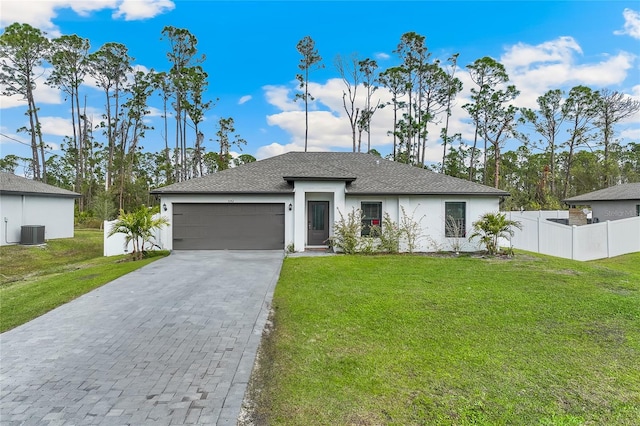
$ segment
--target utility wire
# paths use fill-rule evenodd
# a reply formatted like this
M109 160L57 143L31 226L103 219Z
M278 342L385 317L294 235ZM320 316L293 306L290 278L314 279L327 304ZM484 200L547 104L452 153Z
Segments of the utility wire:
M24 142L12 137L2 133L0 133L0 137L1 136L8 139L23 145L31 147L31 144ZM45 148L45 152L50 154L54 154L53 152L46 149Z

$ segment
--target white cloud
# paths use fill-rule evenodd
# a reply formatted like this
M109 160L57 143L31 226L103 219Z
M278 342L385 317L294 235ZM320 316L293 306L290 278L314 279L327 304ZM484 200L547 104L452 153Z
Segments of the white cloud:
M117 7L116 6L118 2L117 0L70 0L68 1L54 0L54 2L60 5L59 8L70 8L80 16L83 17L89 17L93 11L98 11L104 9Z
M295 102L291 99L289 97L291 90L290 88L283 86L278 86L268 85L263 87L263 89L265 92L265 97L267 102L283 111L293 111L302 110L303 106L301 103Z
M624 8L623 15L625 22L622 30L618 30L614 31L614 34L619 35L628 35L636 39L640 39L640 12L628 8Z
M628 128L621 131L620 132L617 136L621 137L620 138L635 142L639 141L640 139L640 127L635 127L637 128Z
M375 59L383 61L386 60L390 59L392 57L388 54L383 52L378 52L374 54Z
M241 105L251 100L252 98L252 96L250 95L246 95L244 96L243 96L239 99L238 104Z
M523 67L527 68L534 64L538 64L564 62L571 62L574 53L582 54L582 50L576 41L571 37L560 37L560 38L542 43L535 46L519 43L506 50L506 53L501 56L500 61L506 68L516 70Z
M15 22L26 23L45 32L50 36L57 37L61 35L59 28L53 21L57 16L60 9L70 9L83 18L89 17L93 12L106 9L114 9L113 17L128 20L136 20L150 18L174 9L176 4L171 0L28 0L2 0L2 13L0 17L0 26L5 27Z
M46 135L51 135L65 137L73 134L73 128L72 124L71 119L67 118L48 116L40 118L42 133Z
M113 14L114 18L124 17L126 21L138 20L151 18L174 9L176 4L171 0L123 0L119 5L117 9Z
M352 130L343 105L342 97L344 84L340 78L328 79L324 84L311 82L308 89L315 99L310 105L309 118L308 150L313 151L343 150L350 151L353 147ZM293 90L279 87L277 102L272 102L273 106L277 106L283 111L267 116L267 124L281 128L290 135L289 143L273 143L258 149L257 158L264 158L290 151L304 151L305 122L304 111L298 109L288 96L293 96ZM375 111L371 126L371 147L385 155L392 152L393 137L387 133L393 125L393 108L389 106ZM426 161L435 162L441 159L441 148L438 137L442 123L431 125L426 152ZM465 121L451 118L450 123L450 133L462 132L467 135L473 135L473 131ZM391 99L391 94L382 87L374 93L373 102L385 103ZM357 105L363 106L365 97L365 90L361 85L357 91ZM367 150L367 134L363 132L360 142L362 152ZM273 94L273 86L263 88ZM458 117L467 116L464 110Z
M29 7L25 7L25 0L2 0L2 12L0 15L0 26L5 27L15 22L26 23L48 33L54 37L61 35L57 27L52 21L57 15L56 9L70 2L60 1L61 2L40 0L30 2Z
M275 142L268 145L261 146L256 152L256 159L259 160L283 154L287 152L298 151L303 151L304 147L292 143L284 145Z
M315 99L309 106L309 130L308 149L324 151L333 150L351 150L353 146L352 132L348 117L344 109L343 98L344 82L339 78L332 78L323 83L310 82L309 90ZM305 119L302 102L293 103L292 98L295 92L293 82L291 88L282 86L264 86L265 95L271 104L279 108L281 112L267 116L267 124L279 127L290 135L290 140L286 143L274 143L258 150L258 155L262 158L293 150L304 150ZM393 106L388 106L375 112L371 125L371 148L376 149L384 155L392 153L393 148L393 137L387 133L393 126ZM467 92L453 103L454 112L449 122L449 134L461 133L467 141L473 139L474 129L461 105L468 102L472 83L466 72L460 71L458 75L463 81ZM426 162L439 162L442 157L442 147L439 139L440 129L445 126L443 122L430 124L425 157ZM374 93L373 101L383 104L391 100L391 94L384 88L380 88ZM356 103L360 108L364 103L366 93L363 86L358 86ZM362 152L367 150L367 134L363 132L360 143Z
M162 118L164 114L164 113L161 109L151 106L150 106L146 109L150 112L145 116L150 117L158 117Z
M600 60L581 63L583 49L572 37L561 37L536 45L521 43L508 47L499 61L504 65L510 77L510 84L515 84L522 94L514 102L516 106L537 108L536 99L550 89L560 88L567 91L573 86L582 84L595 88L622 86L634 64L635 56L627 52L620 52L616 55L602 56ZM345 85L340 78L333 78L322 83L310 82L310 92L315 98L309 109L309 150L350 150L352 146L351 128L343 104L342 96ZM268 125L280 127L291 136L287 142L275 142L258 150L258 157L263 158L289 151L304 149L305 120L302 102L293 103L296 83L292 82L290 86L264 86L265 96L272 105L278 108L281 112L267 116ZM474 127L463 105L471 100L470 90L474 85L467 71L460 68L456 75L463 83L463 90L454 101L449 122L449 135L460 133L466 144L473 144ZM391 105L376 111L372 121L372 147L384 154L391 152L393 137L387 134L393 125L393 109ZM444 123L441 116L441 122L430 124L425 156L426 162L439 162L442 158L442 147L439 135ZM383 87L374 94L384 102L391 100L391 95ZM363 105L365 92L361 86L358 90L357 104ZM621 129L621 136L633 136L633 130ZM362 136L362 150L366 150L367 136L365 132ZM635 86L631 91L633 95L640 96L640 86Z
M579 64L578 60L582 54L582 49L572 37L561 37L534 46L520 43L508 48L499 60L505 67L510 77L510 82L515 85L521 93L517 101L519 106L533 108L537 106L536 99L550 89L558 88L567 90L576 85L586 85L597 89L622 84L633 67L635 56L627 52L621 52L612 56L606 56L599 62ZM465 87L473 82L465 82Z
M26 147L30 147L31 141L27 135L26 137L26 133L15 133L8 131L6 127L2 126L0 129L0 145L17 144L23 145L25 149ZM48 148L45 150L54 150L56 151L60 149L60 144L49 141L44 131L43 132L43 139L45 144ZM25 153L29 152L29 156L30 155L30 148L27 148L29 151L25 150Z
M55 105L63 103L63 97L60 90L49 86L44 83L46 76L44 76L37 80L36 88L34 91L34 96L36 105L52 104ZM22 95L18 95L8 96L0 95L0 109L15 108L26 108L27 105L26 100Z

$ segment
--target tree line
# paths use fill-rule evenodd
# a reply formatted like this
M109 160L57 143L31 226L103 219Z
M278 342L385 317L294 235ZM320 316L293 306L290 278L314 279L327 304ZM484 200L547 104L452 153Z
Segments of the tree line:
M333 63L344 85L342 98L354 152L376 152L371 146L371 127L376 111L389 107L393 112L388 134L393 139L390 159L510 191L512 195L505 208L558 208L565 197L625 182L640 181L640 144L634 141L624 145L616 138L616 125L640 110L640 103L616 91L577 86L566 92L554 88L538 98L535 110L515 106L519 91L510 81L504 66L488 56L460 68L456 53L443 62L430 54L423 35L412 32L403 34L394 52L400 64L381 71L375 59L338 55ZM90 40L71 34L49 40L45 33L27 24L13 23L0 36L0 82L5 96L20 95L27 101L28 126L17 130L30 136L31 158L8 155L0 160L0 169L11 171L24 162L33 178L81 193L77 211L110 216L117 207L130 210L141 204L151 204L148 192L154 188L221 170L256 159L246 153L232 160L230 148L241 149L247 142L237 134L232 116L219 119L214 137L219 150L206 152L203 119L218 99L208 98L208 76L202 66L207 57L198 51L196 37L185 29L168 26L162 30L162 40L167 43L168 70L137 71L125 45L108 42L91 53ZM43 83L62 91L69 105L73 132L64 138L61 154L47 156L33 92L39 79L38 69L47 63L52 71ZM294 99L305 103L305 152L309 133L308 106L313 97L309 90L310 73L325 66L313 39L307 35L295 45L300 55L297 93ZM464 89L458 73L467 71L473 83L470 102L462 106L474 128L474 139L467 145L459 134L450 134L449 123L456 97ZM145 122L152 96L158 96L162 107L164 149L158 152L144 151L142 143L149 128ZM81 84L91 77L104 97L104 110L98 123L87 114L87 101ZM437 164L426 164L427 144L437 140L442 144L442 160ZM518 141L518 149L505 152L507 141ZM382 87L388 96L378 96ZM440 125L435 136L429 133Z
M29 134L32 155L28 159L9 154L0 160L0 169L13 172L22 162L26 167L26 173L35 179L79 192L82 196L78 204L78 211L100 210L99 206L107 204L127 210L150 202L147 194L150 189L214 172L238 164L256 160L248 153L232 159L230 151L233 146L240 150L247 142L237 134L233 117L220 118L214 135L220 151L205 152L202 122L207 111L212 108L215 100L206 99L208 76L201 65L206 57L197 51L197 40L188 30L167 26L162 30L162 38L168 45L168 70L144 72L133 68L133 60L124 44L110 42L91 52L90 41L77 35L65 35L49 40L44 32L27 24L14 23L6 28L0 39L0 82L5 96L20 95L27 103L28 126L16 130ZM60 154L45 156L48 148L43 138L34 92L40 78L40 70L47 63L52 70L43 84L61 90L69 106L72 133L64 138ZM144 152L142 143L149 128L144 119L150 112L149 105L151 96L161 97L163 128L161 133L165 148L158 152ZM87 101L81 85L91 78L101 91L104 101L104 110L99 121L95 123L87 112Z
M583 85L574 86L567 92L553 88L537 98L537 108L520 108L514 104L520 92L510 81L505 66L490 57L483 57L464 67L472 82L470 101L462 106L474 128L474 136L470 144L465 144L460 134L451 134L449 126L453 103L464 86L459 78L458 53L451 55L445 63L431 55L425 43L425 37L414 32L403 34L394 52L401 64L380 71L376 61L369 58L361 59L356 55L335 58L336 68L344 84L343 105L350 124L353 152L371 151L370 131L373 114L380 108L393 108L393 119L388 133L393 139L393 149L389 157L395 161L433 169L442 173L507 190L513 195L504 208L561 208L563 198L621 183L640 181L640 145L637 141L623 144L616 137L616 126L623 120L640 112L640 103L620 92L607 89L595 90ZM428 140L439 140L442 147L442 160L435 165L424 162ZM299 50L303 57L314 57L314 61L302 60L299 68L304 69L306 64L318 65L321 58L316 49ZM391 95L387 101L373 96L378 88L383 88ZM518 148L504 153L508 140L517 142ZM435 136L430 134L430 129L441 125ZM357 90L365 90L364 96L357 97ZM362 145L366 134L366 148ZM314 45L311 39L305 45Z

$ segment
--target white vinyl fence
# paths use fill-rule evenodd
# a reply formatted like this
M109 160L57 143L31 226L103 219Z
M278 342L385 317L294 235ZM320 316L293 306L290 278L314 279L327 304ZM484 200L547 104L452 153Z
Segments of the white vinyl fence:
M125 241L126 237L125 234L119 233L109 236L108 235L116 221L104 221L104 247L103 256L112 256L130 253L133 251L133 245L131 241L125 247ZM165 227L161 230L154 230L154 236L149 244L145 244L144 250L149 250L164 249L163 241L163 237L167 238L164 231Z
M613 257L629 253L640 252L640 217L637 217L580 226L570 226L546 220L550 218L557 219L568 218L568 212L564 211L524 212L506 212L507 218L522 223L522 230L515 229L515 233L510 244L515 248L563 258L584 261Z

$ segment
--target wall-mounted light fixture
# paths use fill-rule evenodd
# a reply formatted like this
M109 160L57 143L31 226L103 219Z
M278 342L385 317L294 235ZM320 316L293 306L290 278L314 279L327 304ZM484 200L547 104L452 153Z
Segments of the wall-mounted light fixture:
M289 203L288 208L289 211L292 211L293 207L291 203Z
M167 206L165 202L162 207L163 207L163 211L167 211Z

